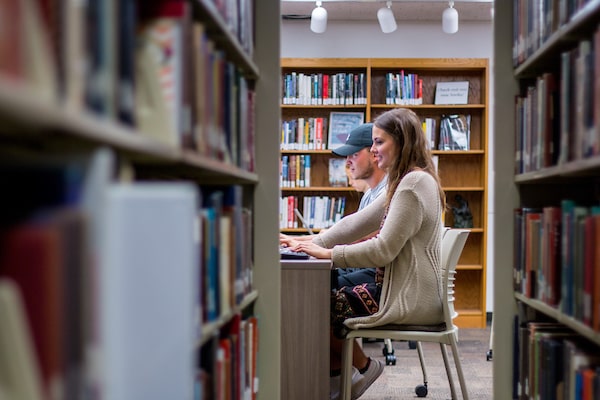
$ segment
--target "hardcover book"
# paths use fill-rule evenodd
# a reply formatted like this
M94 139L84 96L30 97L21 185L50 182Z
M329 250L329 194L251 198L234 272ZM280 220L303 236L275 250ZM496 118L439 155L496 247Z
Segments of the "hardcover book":
M346 162L345 158L329 158L329 182L330 186L335 187L344 187L348 186L348 180L346 172Z

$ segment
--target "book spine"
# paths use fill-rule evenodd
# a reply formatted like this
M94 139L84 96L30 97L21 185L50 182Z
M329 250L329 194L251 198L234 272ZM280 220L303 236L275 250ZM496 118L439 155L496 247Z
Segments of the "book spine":
M305 154L305 171L304 176L305 180L304 182L306 187L310 187L311 185L311 155L307 154L306 156Z

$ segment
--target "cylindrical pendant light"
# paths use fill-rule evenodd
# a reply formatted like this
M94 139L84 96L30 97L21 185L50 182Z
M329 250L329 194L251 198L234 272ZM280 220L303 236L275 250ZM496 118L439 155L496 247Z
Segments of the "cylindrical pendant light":
M383 33L389 33L394 32L397 28L396 21L392 10L391 9L391 1L387 1L386 6L379 9L377 13L377 17L380 25L380 27Z
M442 17L442 24L443 32L450 34L455 34L458 30L458 26L459 18L457 10L453 8L454 1L449 1L449 7L444 10Z
M311 20L310 27L311 31L317 33L321 33L325 32L327 25L327 11L322 6L321 8L322 2L317 0L316 5L311 14Z

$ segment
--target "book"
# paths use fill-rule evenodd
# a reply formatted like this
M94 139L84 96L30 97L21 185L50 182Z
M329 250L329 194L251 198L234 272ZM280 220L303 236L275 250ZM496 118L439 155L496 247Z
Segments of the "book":
M470 150L470 123L471 119L470 115L458 114L452 115L442 116L440 122L440 132L438 150Z
M52 46L47 33L48 26L44 22L38 1L32 0L20 0L20 5L21 9L17 11L17 15L16 20L9 23L9 26L13 23L20 25L19 35L23 37L16 39L13 35L7 39L16 41L11 44L20 43L21 47L14 55L14 46L12 51L14 56L23 56L21 64L23 76L28 85L35 90L36 95L48 101L53 101L57 99L59 92L58 85L56 81L57 73L57 58L55 54L52 50ZM12 16L6 19L12 19Z
M194 315L196 309L198 252L194 233L200 197L195 185L188 183L147 183L115 184L105 193L106 208L98 270L98 310L96 315L99 332L100 377L102 393L108 398L189 398L194 382L194 353L196 349Z
M594 268L592 292L592 327L596 332L600 331L600 246L594 246L593 262ZM594 228L597 241L600 236L600 211L597 207L593 207L591 212L594 223Z
M543 208L543 225L542 262L542 272L537 281L542 289L541 300L552 306L556 306L559 300L561 279L561 211L560 207L549 206Z
M218 224L218 210L213 206L204 206L201 210L202 225L203 233L203 252L204 257L201 261L202 267L201 272L203 276L204 285L202 289L204 294L203 321L208 322L216 320L219 315L219 276L218 272L219 264L218 237L219 239Z
M23 44L24 39L21 34L21 25L23 24L24 12L22 2L6 0L0 2L0 12L2 15L9 16L0 27L0 73L6 78L17 82L25 80L24 61L24 57L22 53L25 51Z
M346 158L333 157L329 159L329 185L333 187L348 187L348 178L346 172Z
M177 134L174 128L173 115L170 114L168 105L164 98L161 86L158 79L160 73L159 62L155 55L160 53L160 50L155 47L149 38L140 39L141 43L136 52L136 73L135 100L136 110L135 117L138 130L147 135L159 141L177 148L180 142Z
M540 249L542 218L542 212L530 212L525 215L525 270L524 281L525 279L524 295L531 298L535 298L538 290L537 283L537 274L540 267Z
M65 372L65 353L63 339L66 332L64 324L65 312L64 288L65 274L61 232L55 225L42 221L38 222L28 221L14 226L0 233L0 277L14 281L22 296L28 322L32 335L36 361L40 367L44 397L54 394L63 396Z
M135 116L135 47L135 43L137 24L137 2L134 0L121 0L117 2L118 27L117 34L118 38L117 61L117 81L116 104L116 113L118 120L124 124L132 127L136 125ZM80 44L75 41L73 45L74 58L73 63L81 62L79 52ZM74 81L75 88L72 89L76 92L70 96L70 98L76 97L78 82ZM73 68L77 74L77 64ZM68 37L78 35L72 33ZM73 7L78 6L74 4ZM76 14L77 9L74 10Z
M183 82L184 34L183 30L184 22L185 2L173 0L153 3L144 3L140 10L141 15L137 38L138 42L136 58L136 97L138 128L143 132L163 142L178 148L182 146L183 126L182 113L184 109L183 98Z
M0 278L0 324L2 328L0 332L0 353L4 355L0 359L0 384L3 396L12 399L20 399L41 400L46 398L42 387L41 373L36 355L32 336L20 290L16 283L12 279Z
M72 110L79 111L85 107L86 95L86 66L89 61L89 56L86 49L86 26L87 4L76 0L64 0L61 6L54 2L47 2L47 10L43 10L49 18L50 30L54 39L53 42L57 60L57 71L60 88L60 96L66 107Z
M563 399L568 400L574 400L578 398L577 393L577 377L577 372L585 367L596 366L600 364L600 357L596 354L588 352L584 348L584 344L574 339L565 339L563 345Z
M116 93L117 71L116 52L114 46L117 31L115 18L116 6L116 0L89 0L87 4L86 23L86 30L88 57L88 62L86 72L86 105L88 109L102 117L114 119L116 115Z
M574 150L574 146L571 133L574 128L575 113L574 111L575 95L574 91L575 79L573 61L576 55L575 50L561 52L560 77L560 142L558 163L563 164L573 159Z
M219 262L218 275L219 287L218 291L219 295L219 311L221 315L225 315L231 311L235 302L234 297L235 277L236 273L235 269L238 264L235 253L235 248L236 244L235 237L234 220L233 211L223 211L220 216L219 223Z

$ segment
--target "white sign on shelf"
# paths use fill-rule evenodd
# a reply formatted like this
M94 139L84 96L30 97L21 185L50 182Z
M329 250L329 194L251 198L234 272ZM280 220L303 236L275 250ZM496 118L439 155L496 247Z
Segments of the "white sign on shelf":
M455 104L468 104L468 93L469 81L460 81L458 82L439 82L436 84L435 103L436 105Z

